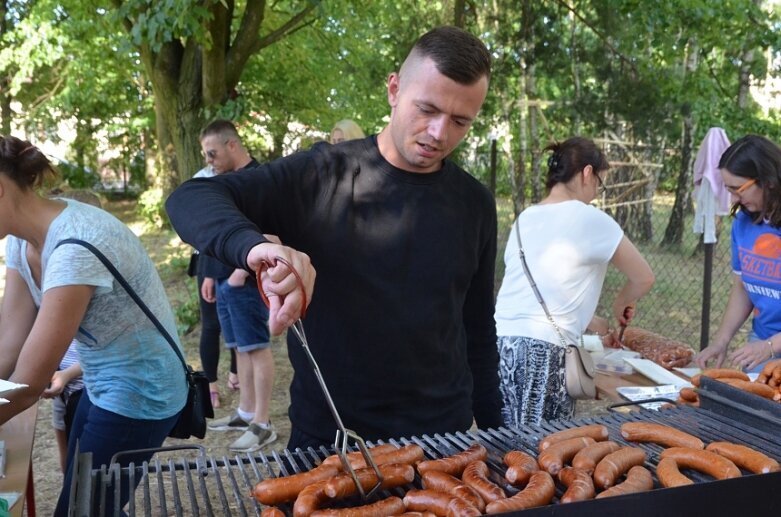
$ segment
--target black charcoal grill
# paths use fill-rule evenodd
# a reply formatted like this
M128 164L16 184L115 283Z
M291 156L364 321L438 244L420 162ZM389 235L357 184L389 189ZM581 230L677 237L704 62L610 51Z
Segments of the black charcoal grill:
M149 462L121 469L128 475L141 477L141 481L128 507L128 515L225 516L260 515L262 508L250 495L255 484L264 479L309 470L334 451L322 447L318 449L273 451L267 455L207 456L202 448L189 458L180 456L163 460L156 456ZM477 440L489 450L488 463L493 481L500 484L510 495L518 491L503 481L502 455L509 450L517 449L536 455L537 444L546 434L581 425L600 423L608 426L611 440L624 443L619 430L622 423L629 421L646 421L669 425L697 436L706 442L729 441L747 445L781 461L781 434L777 429L761 429L704 409L683 406L658 411L640 410L627 414L614 412L601 417L548 423L514 429L479 430L474 432L405 438L388 441L398 446L415 443L423 447L428 458L447 456L463 450ZM776 496L781 483L781 473L745 476L736 479L716 481L703 474L689 471L688 475L695 481L694 485L671 489L657 488L650 492L563 505L556 503L564 491L557 485L557 494L552 505L520 512L525 516L558 515L642 516L675 515L749 515L759 511L774 515L781 515L781 497ZM101 504L108 490L119 490L120 469L117 465L93 469L88 455L82 454L79 460L71 494L71 509L77 517L104 514ZM654 444L635 444L648 452L647 466L654 473L662 448ZM378 494L380 499L391 495L403 496L407 489L422 487L417 477L412 485ZM291 516L292 505L284 505L279 508ZM361 500L345 500L344 505L359 505ZM660 486L654 475L656 488Z

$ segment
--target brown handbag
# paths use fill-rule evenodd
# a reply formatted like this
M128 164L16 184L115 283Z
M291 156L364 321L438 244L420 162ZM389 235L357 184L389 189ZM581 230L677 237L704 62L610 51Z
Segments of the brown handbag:
M582 400L595 399L597 395L595 378L596 370L593 360L589 352L577 344L567 342L564 338L563 334L550 313L539 291L528 267L521 241L519 224L516 220L515 231L518 242L520 259L526 276L538 301L542 307L548 319L557 332L562 346L565 350L565 384L568 395L573 399Z

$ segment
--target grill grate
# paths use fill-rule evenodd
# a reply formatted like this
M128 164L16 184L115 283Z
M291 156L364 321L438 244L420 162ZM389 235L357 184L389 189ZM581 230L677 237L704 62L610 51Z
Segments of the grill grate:
M106 492L113 490L116 494L121 487L120 474L125 474L125 488L131 486L137 475L141 481L127 508L128 515L223 516L261 515L262 506L251 497L253 486L263 479L310 470L333 451L321 446L319 449L273 451L266 455L207 456L201 447L195 458L174 457L160 460L158 456L140 466L131 465L120 469L117 464L93 470L88 453L80 455L71 495L71 508L76 516L120 514L104 510ZM628 443L620 437L620 426L626 421L646 421L669 425L698 436L705 442L724 440L747 445L781 461L781 437L702 409L682 406L660 411L640 410L629 414L613 413L597 418L553 422L513 429L503 428L470 432L387 440L398 447L412 443L422 446L428 458L447 456L465 449L477 439L490 451L487 461L493 480L511 494L518 490L504 482L502 458L505 452L515 449L536 455L537 444L547 434L580 425L599 423L609 427L611 439L620 443ZM750 510L781 510L781 498L767 497L769 486L780 486L781 473L718 481L696 472L687 472L696 484L691 486L673 489L658 489L648 493L565 505L556 505L538 509L546 515L567 515L574 511L591 513L597 509L618 515L631 509L632 515L643 515L642 505L655 510L647 515L664 513L659 504L666 500L670 505L688 504L690 508L702 510L710 505L720 514L730 505L721 499L740 486L741 513ZM646 464L654 473L662 448L654 444L634 444L647 452ZM379 497L402 496L412 485L383 492ZM292 505L284 505L280 508L290 516ZM556 501L562 494L561 487L557 487ZM524 515L534 515L536 510L527 510ZM642 503L652 496L654 504ZM417 477L413 486L420 488L420 481ZM362 504L354 499L344 504Z

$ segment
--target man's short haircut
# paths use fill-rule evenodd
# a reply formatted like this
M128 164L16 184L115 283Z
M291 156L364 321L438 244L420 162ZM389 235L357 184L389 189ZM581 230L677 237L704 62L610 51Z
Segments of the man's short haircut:
M203 128L198 139L201 140L209 136L218 135L225 139L234 139L239 142L241 141L235 126L231 121L223 119L216 119Z
M419 56L431 58L434 62L438 71L442 74L458 83L471 86L484 76L490 80L491 66L491 56L483 42L473 35L459 28L452 26L441 26L431 30L419 38L409 53Z

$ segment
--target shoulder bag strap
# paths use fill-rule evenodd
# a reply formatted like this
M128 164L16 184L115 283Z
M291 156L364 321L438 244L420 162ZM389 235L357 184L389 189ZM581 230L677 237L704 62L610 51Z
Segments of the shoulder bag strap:
M541 295L528 267L525 257L525 253L522 244L519 228L519 220L516 220L514 226L519 248L519 254L524 271L527 278L537 299L549 321L555 329L561 342L562 346L567 347L566 341L560 328L556 323L549 311L545 302Z
M64 244L74 244L83 246L95 255L112 274L118 282L160 332L172 348L181 362L188 377L190 373L189 368L179 348L171 336L162 324L142 300L108 258L93 245L83 240L71 238L61 240L57 243L56 248Z

